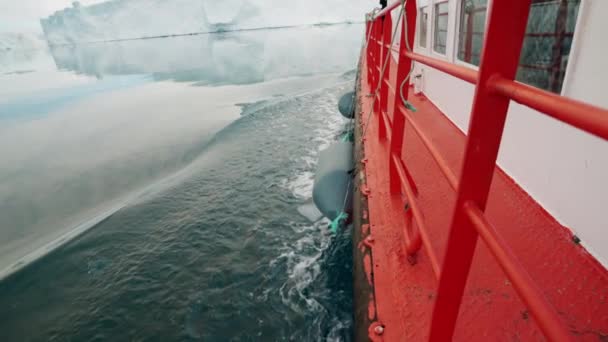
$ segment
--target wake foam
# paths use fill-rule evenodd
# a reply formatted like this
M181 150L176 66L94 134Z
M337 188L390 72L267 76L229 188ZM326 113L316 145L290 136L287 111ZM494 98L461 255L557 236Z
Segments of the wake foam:
M313 103L316 114L322 118L322 124L314 131L312 140L296 159L298 172L282 182L282 187L302 203L298 206L298 212L312 222L304 225L294 223L290 225L294 235L301 236L291 244L284 246L279 256L271 262L271 266L280 263L286 263L287 278L280 288L279 292L283 304L298 314L314 316L314 326L308 327L307 336L319 340L340 341L345 331L349 329L352 323L349 317L342 317L323 304L321 298L332 297L332 290L327 282L328 276L323 268L328 263L335 248L341 248L336 240L349 237L334 237L327 228L329 221L317 210L312 201L312 190L319 153L337 139L346 122L337 111L338 96L352 85L351 81L324 92L325 96L317 97ZM295 335L291 337L297 340L303 337ZM327 331L323 327L328 325L332 327Z

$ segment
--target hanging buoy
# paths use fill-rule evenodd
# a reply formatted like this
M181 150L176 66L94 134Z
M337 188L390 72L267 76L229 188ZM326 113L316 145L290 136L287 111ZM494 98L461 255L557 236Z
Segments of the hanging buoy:
M346 131L342 132L340 139L340 141L345 142L354 142L354 130L352 129L347 129Z
M320 153L313 188L313 200L318 209L324 216L333 221L338 217L342 222L345 215L351 214L353 187L352 171L353 167L353 145L349 142L341 142L334 142L332 145Z
M345 117L350 119L354 118L355 108L355 93L356 92L352 91L343 95L340 99L338 103L338 108L341 114Z

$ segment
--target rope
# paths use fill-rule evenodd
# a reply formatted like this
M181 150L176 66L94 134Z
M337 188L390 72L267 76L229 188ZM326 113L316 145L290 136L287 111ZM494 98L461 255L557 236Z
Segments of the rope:
M408 75L404 79L401 84L399 88L400 97L402 102L404 106L414 112L418 111L410 102L406 100L403 94L403 88L406 82L409 80L414 69L414 62L412 61ZM404 24L404 29L406 49L409 52L413 52L409 44L409 36L408 31L407 14L404 20L403 26ZM402 6L404 6L404 2L402 2Z
M371 24L368 30L367 39L365 46L366 49L368 47L371 36L370 32L371 33L372 26ZM373 17L377 11L379 9L375 8L374 8L370 14ZM359 63L361 60L361 58L360 58L359 59ZM361 57L361 54L360 56Z
M361 46L360 53L357 65L357 71L355 81L355 90L352 95L351 101L349 105L349 113L354 113L354 106L356 95L356 87L359 81L361 72L361 66L362 62L361 57L364 51L367 47L369 43L371 36L371 30L372 26L370 25L366 35L363 39ZM354 115L349 121L346 128L347 131L354 131L354 125L355 127L354 119ZM374 8L371 13L371 15L374 15L378 9ZM355 140L351 138L351 141ZM342 140L345 141L347 140Z
M414 63L412 60L412 64L409 72L401 83L399 87L399 94L402 102L405 107L411 111L416 112L417 110L410 102L406 100L403 94L403 90L404 86L410 78L413 72L414 68ZM381 85L380 81L376 89L373 94L374 98L369 112L366 120L366 124L364 128L363 136L365 136L371 117L376 99L377 93ZM405 40L406 48L408 52L412 52L408 37L408 28L407 17L406 15L403 23L404 27ZM405 10L405 5L407 2L407 0L401 0L401 8L399 16L398 21L401 19ZM385 61L380 74L380 80L383 77L390 53L386 57ZM393 32L391 44L388 51L390 51L393 45L396 35L396 31L398 26L397 24ZM371 24L370 29L371 31ZM369 43L369 36L368 41Z
M344 198L342 211L338 214L336 218L330 223L328 227L333 234L337 233L337 229L347 222L349 216L346 212L346 206L352 180L355 177L356 173L350 174L349 181L348 181Z
M382 80L388 62L391 55L390 51L392 50L396 36L396 32L399 25L395 25L392 36L388 51L390 52L387 54L380 73L378 85L373 93L373 100L366 120L366 124L363 132L363 136L365 136L367 131L375 103L377 98L377 94L382 84L381 80ZM401 8L397 22L400 21L404 13L406 0L402 0ZM409 78L409 73L407 78L405 79ZM411 75L411 69L410 72Z
M342 211L338 213L335 219L330 222L328 229L335 235L341 226L347 222L349 216L346 212L346 206L349 194L352 181L356 174L354 171L350 176L348 181L344 198L343 202ZM371 33L372 25L369 25L366 40L364 40L365 44L362 44L360 55L358 62L357 69L357 73L355 83L355 88L358 83L360 77L361 69L361 57L363 53L364 49L367 49L371 37ZM354 135L354 120L349 120L352 125L351 130L348 130L344 136L342 137L342 141L347 141L350 137L351 134ZM353 98L351 102L351 111L355 99L356 93L353 93ZM372 17L378 9L376 7L371 13ZM393 46L394 38L390 45Z
M328 227L332 233L336 234L339 227L340 227L348 220L348 215L346 212L346 206L352 180L356 176L356 172L353 172L349 178L343 203L342 210L330 223ZM393 32L387 55L382 66L380 74L380 81L384 75L388 61L391 55L390 51L392 50L396 36L398 25L396 25ZM400 86L400 96L403 103L407 108L415 112L416 108L404 99L403 88L405 84L410 77L413 71L413 61L408 75L405 77ZM379 82L373 94L374 98L367 117L363 133L365 137L375 102L377 98L376 96L382 83ZM407 16L403 23L405 38L406 48L408 52L412 52L408 39ZM403 16L407 0L402 0L401 7L397 22L399 22ZM370 24L367 35L367 40L365 44L365 48L369 47L369 43L371 36L371 30L372 26ZM358 84L361 67L361 52L358 64L358 70L355 84ZM354 103L354 98L355 94L353 94L353 101L351 101L351 110ZM343 136L343 142L348 137L348 133ZM376 12L372 10L372 16Z
M354 104L356 96L356 88L360 78L362 58L363 51L367 49L371 37L371 33L372 25L370 25L368 29L367 33L363 40L365 42L362 45L357 65L357 72L355 82L355 91L353 93L349 109L352 113L354 110ZM354 130L354 115L352 119L349 123L350 127L349 129ZM378 10L378 8L374 8L370 15L373 16Z
M334 234L336 234L338 230L338 228L342 226L346 221L348 218L348 214L344 212L340 212L338 216L330 223L328 227L330 231Z

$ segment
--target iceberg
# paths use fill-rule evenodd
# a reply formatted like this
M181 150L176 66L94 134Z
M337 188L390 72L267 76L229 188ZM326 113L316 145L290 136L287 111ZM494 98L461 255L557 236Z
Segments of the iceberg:
M71 7L58 11L47 18L41 19L41 26L48 42L55 45L155 37L264 28L332 23L361 22L364 18L362 14L369 10L372 4L368 1L334 0L329 1L311 0L289 1L287 5L284 0L224 0L220 1L180 0L114 0L83 7L79 2L74 2Z
M41 64L39 60L46 57L41 55L41 50L46 48L47 43L44 40L44 38L36 34L24 33L0 32L0 75L8 73L15 73L22 72L33 69L35 65ZM43 64L49 64L46 60Z

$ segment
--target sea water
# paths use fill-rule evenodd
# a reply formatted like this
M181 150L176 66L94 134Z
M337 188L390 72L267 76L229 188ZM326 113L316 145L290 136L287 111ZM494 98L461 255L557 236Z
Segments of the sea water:
M355 70L364 26L355 24L216 34L55 47L22 53L0 69L0 273L0 329L3 341L92 340L202 340L207 341L350 340L352 321L351 250L348 230L333 235L327 231L327 221L308 216L317 153L337 138L346 123L337 111L337 99L354 86Z

